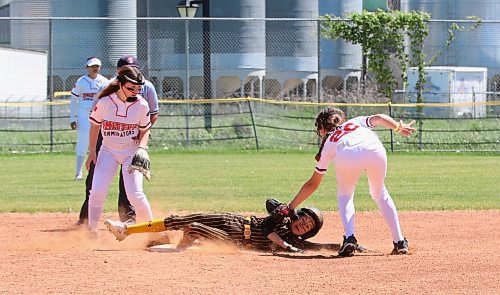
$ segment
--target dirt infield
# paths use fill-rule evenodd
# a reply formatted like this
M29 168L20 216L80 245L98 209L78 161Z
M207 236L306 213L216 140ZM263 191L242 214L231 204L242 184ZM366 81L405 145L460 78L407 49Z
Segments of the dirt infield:
M402 228L410 243L411 256L390 256L391 242L389 232L378 212L357 213L356 225L358 242L374 251L349 258L339 258L333 251L311 252L306 254L274 256L270 254L209 247L200 250L177 253L155 253L145 250L146 235L134 235L119 243L101 225L98 242L89 240L82 230L68 230L78 217L74 214L0 214L3 221L0 226L0 273L0 294L336 294L500 294L500 211L455 211L451 212L400 212ZM342 234L339 215L327 212L324 229L311 241L322 242L340 242ZM179 236L174 234L173 241Z

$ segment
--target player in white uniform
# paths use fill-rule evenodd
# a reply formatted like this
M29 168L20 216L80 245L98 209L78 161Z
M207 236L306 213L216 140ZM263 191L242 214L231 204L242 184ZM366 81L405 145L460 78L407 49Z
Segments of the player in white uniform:
M125 189L122 175L122 171L120 171L119 184L118 211L120 220L124 222L135 223L136 216L134 208L130 203L125 192ZM149 107L151 124L154 125L158 117L159 112L158 97L154 85L148 80L144 79L144 84L142 87L140 94L148 103ZM86 197L80 211L79 219L75 225L87 224L88 214L88 202L92 185L94 165L91 165L91 167L88 171L86 182ZM136 57L131 55L123 55L118 61L116 67L116 73L118 74L122 67L126 66L133 67L140 69L138 61ZM99 136L96 151L99 152L102 140L102 136ZM108 83L115 81L116 77L111 79ZM93 102L97 104L97 99Z
M88 207L88 226L92 232L97 233L98 224L111 183L118 167L123 164L126 168L131 162L134 154L138 148L146 148L148 141L151 124L148 104L139 94L144 83L142 73L136 68L125 66L119 72L118 78L102 91L99 95L99 99L89 118L92 125L90 131L90 148L86 166L90 168L91 163L95 163L95 167ZM151 208L142 187L143 181L143 175L136 170L131 173L123 173L124 184L130 203L136 208L138 219L142 221L148 221L153 219ZM96 157L96 149L99 129L103 137L101 149Z
M323 140L319 152L316 156L317 163L313 175L302 187L289 205L290 208L295 208L312 194L320 184L324 174L331 162L335 162L337 189L338 206L344 229L344 240L338 255L345 256L352 256L357 244L354 227L354 215L355 211L353 200L355 187L362 172L366 171L369 184L370 194L377 204L379 209L390 229L393 240L393 249L392 254L408 254L408 243L401 231L396 207L384 184L387 168L387 162L386 151L378 137L371 129L377 126L393 129L397 133L403 136L407 136L416 131L412 126L414 122L406 124L401 121L397 122L389 116L382 114L364 117L357 117L347 121L344 114L340 109L328 108L319 113L315 123L318 134Z
M76 169L75 180L82 180L82 169L85 158L88 149L90 124L88 118L93 106L93 101L97 96L97 94L102 86L108 83L108 79L99 74L101 62L98 58L92 57L86 60L87 75L80 77L76 82L71 92L70 115L70 125L73 130L77 129L76 160Z

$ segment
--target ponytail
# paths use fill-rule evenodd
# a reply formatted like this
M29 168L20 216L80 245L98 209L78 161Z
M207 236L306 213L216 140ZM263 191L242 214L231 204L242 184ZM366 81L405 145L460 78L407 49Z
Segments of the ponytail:
M120 87L118 82L119 81L115 80L110 83L99 93L98 97L99 99L106 96L110 96L109 95L118 91Z
M318 115L316 119L315 124L318 137L320 134L320 130L324 129L328 133L334 130L338 126L342 124L345 120L345 115L343 111L339 109L333 108L328 108L321 111ZM316 161L320 161L322 151L328 137L326 134L322 139L322 141L319 150L315 157Z
M321 159L321 154L325 144L328 137L329 136L325 136L322 140L318 153L315 156L315 160L318 161Z

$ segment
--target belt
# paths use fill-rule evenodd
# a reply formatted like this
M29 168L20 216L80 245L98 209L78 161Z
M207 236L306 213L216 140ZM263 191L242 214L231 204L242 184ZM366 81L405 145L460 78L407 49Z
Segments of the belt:
M251 247L251 240L250 242L251 234L251 219L250 217L246 217L244 220L244 245L247 247Z

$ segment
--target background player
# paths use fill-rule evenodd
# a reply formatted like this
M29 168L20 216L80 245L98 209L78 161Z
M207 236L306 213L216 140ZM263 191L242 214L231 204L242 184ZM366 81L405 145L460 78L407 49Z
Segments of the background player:
M91 164L95 163L94 174L89 202L89 214L88 225L91 232L97 234L98 224L110 186L119 165L130 166L133 156L138 148L146 148L149 140L149 129L151 125L148 104L139 94L144 83L142 73L136 68L125 66L120 69L116 79L109 84L99 95L99 99L89 118L92 124L90 131L90 150L86 165L89 170ZM150 205L143 191L143 176L137 169L123 174L125 188L128 193L130 201L137 209L139 218L144 221L153 219ZM102 145L98 157L96 150L99 131L102 135Z
M280 206L274 205L271 209L268 216L262 217L237 215L232 213L201 213L182 216L173 215L163 219L159 219L144 223L132 225L128 225L121 222L117 222L107 219L105 223L107 227L120 241L132 234L150 232L157 232L175 230L184 230L183 239L178 243L178 248L182 249L188 247L195 239L205 239L235 244L245 248L265 251L274 250L276 246L295 252L303 252L303 250L314 250L325 249L336 250L340 249L340 244L323 244L313 243L306 240L316 235L323 225L323 216L320 210L312 207L304 208L295 211L292 218L285 217L280 210ZM272 199L267 201L268 205L270 201L278 202ZM360 247L360 251L365 250Z
M86 60L87 74L79 78L76 82L71 92L70 115L70 125L73 130L77 129L76 160L76 167L75 180L82 180L82 168L88 150L90 123L88 120L89 115L92 109L93 101L97 96L97 94L101 88L110 81L99 73L102 62L97 58L91 57Z
M119 185L118 211L120 220L124 222L134 223L136 218L134 207L130 203L127 196L122 175L124 171L120 170ZM142 86L140 94L147 101L150 111L150 117L151 125L153 126L157 119L159 114L158 97L154 85L148 80L144 79L144 85ZM86 197L80 211L79 219L76 225L85 224L88 217L88 205L94 170L94 165L91 164L86 180ZM118 59L116 73L118 74L122 67L127 66L140 69L137 59L131 55L125 55ZM102 135L99 134L97 143L96 152L99 152L102 141ZM112 82L116 77L111 79Z
M335 162L337 189L338 206L345 233L343 243L339 251L340 256L352 256L357 246L354 227L354 206L353 199L356 184L362 172L366 171L369 184L370 194L377 204L379 209L390 229L393 240L393 249L392 254L408 254L408 243L402 234L395 205L384 184L387 168L387 160L386 151L375 132L370 129L379 126L391 129L403 136L407 136L416 131L412 126L414 121L408 124L397 122L389 116L382 114L364 117L357 117L347 121L343 112L339 109L329 108L320 112L316 119L315 125L319 136L323 139L319 152L316 156L317 163L313 175L302 187L289 205L290 208L295 208L312 194L320 184L324 174L331 162Z

